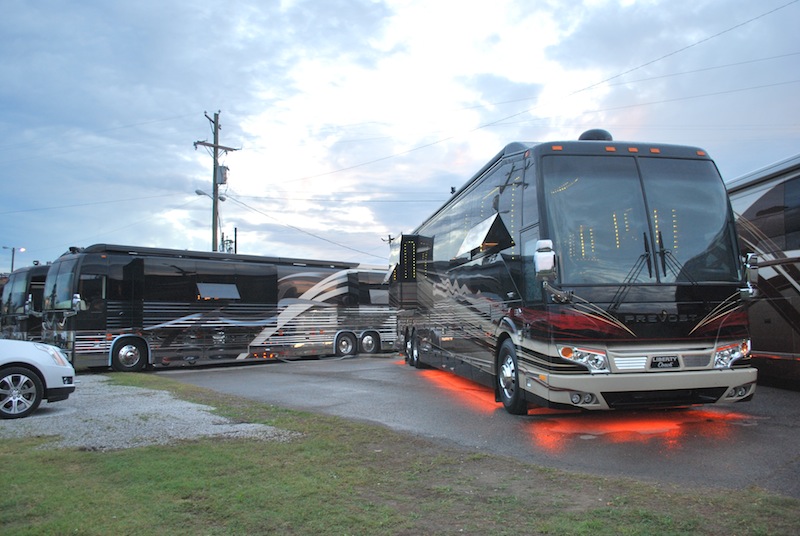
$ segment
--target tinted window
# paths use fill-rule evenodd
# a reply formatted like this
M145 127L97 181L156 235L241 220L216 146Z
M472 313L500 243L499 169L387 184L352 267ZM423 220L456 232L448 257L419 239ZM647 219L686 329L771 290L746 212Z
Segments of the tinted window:
M10 314L21 313L24 311L24 307L28 294L28 281L29 271L14 273L10 276L3 289L2 296L2 310L3 314Z
M277 303L277 268L273 265L244 264L236 265L236 284L243 303L253 303L272 304Z
M443 211L419 230L420 234L433 237L434 243L434 261L449 261L456 256L465 238L471 229L491 216L499 212L508 231L515 236L521 224L521 212L523 177L522 161L502 163L490 170Z
M182 302L194 302L197 298L196 273L195 262L191 260L174 258L145 258L145 267L144 300L149 301Z
M655 282L654 276L647 270L644 256L649 247L647 216L636 164L633 158L614 158L598 156L548 156L542 159L544 193L548 207L549 229L559 261L560 276L563 282L574 284L620 283L626 281L634 283Z
M684 281L739 281L738 255L732 228L727 194L715 166L711 161L652 158L641 158L640 165L658 251L659 276L663 282Z
M66 310L72 308L72 297L75 291L74 284L74 272L77 262L76 260L56 261L48 272L45 287L45 309L59 309Z
M784 187L785 227L786 238L784 250L791 250L800 249L800 178L796 178L785 182Z
M680 160L660 158L640 158L638 165L634 157L590 156L548 156L542 159L544 192L548 209L549 229L559 261L559 271L563 282L573 284L608 284L662 282L739 281L739 271L732 222L724 186L712 162L704 160Z

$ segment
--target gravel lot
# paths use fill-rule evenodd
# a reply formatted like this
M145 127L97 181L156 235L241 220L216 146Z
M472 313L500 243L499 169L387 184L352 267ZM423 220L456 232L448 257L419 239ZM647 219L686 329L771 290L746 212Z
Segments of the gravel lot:
M53 438L39 448L73 448L102 451L170 443L180 440L211 436L220 437L248 437L269 441L290 441L298 434L265 425L232 422L211 413L213 408L180 400L163 391L124 386L109 386L107 377L100 375L79 375L76 390L68 400L49 404L44 401L36 412L27 418L0 421L0 439L49 436Z

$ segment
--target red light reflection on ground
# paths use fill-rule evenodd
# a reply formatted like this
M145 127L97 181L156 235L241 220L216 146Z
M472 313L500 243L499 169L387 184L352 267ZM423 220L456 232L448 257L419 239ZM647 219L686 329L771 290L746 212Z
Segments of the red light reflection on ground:
M752 416L736 412L725 406L697 406L699 407L644 411L604 411L598 412L564 411L532 407L529 412L528 430L534 445L541 449L554 454L563 452L573 440L599 440L610 444L633 443L653 443L665 450L680 450L684 438L704 438L715 441L730 438L738 425L744 425L753 420ZM452 373L435 369L426 369L419 371L423 378L438 389L449 393L460 402L476 411L487 414L495 412L500 408L491 389L460 377ZM405 364L403 360L397 364Z
M498 408L498 404L495 400L494 394L491 389L451 373L437 370L428 369L419 371L421 375L438 389L458 396L458 400L476 411L487 414L495 412Z
M530 423L529 433L535 445L552 453L562 452L573 439L592 439L614 444L625 443L654 443L667 450L680 450L684 438L690 437L694 440L701 438L717 441L731 437L735 426L753 418L749 416L720 408L697 407L693 408L641 411L622 411L555 414L551 412ZM539 410L531 410L530 415L539 416Z
M494 393L489 388L458 376L450 372L433 369L423 369L418 371L420 375L438 390L449 393L460 402L476 411L487 414L495 412L498 408L498 404L494 399ZM396 364L405 364L405 361L397 361Z

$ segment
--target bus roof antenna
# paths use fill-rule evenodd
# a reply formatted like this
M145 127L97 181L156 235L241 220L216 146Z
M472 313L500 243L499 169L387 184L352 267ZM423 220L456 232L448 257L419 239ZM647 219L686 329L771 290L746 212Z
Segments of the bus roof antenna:
M612 135L607 131L603 129L591 129L586 131L580 135L579 140L586 141L586 140L607 141L613 141Z

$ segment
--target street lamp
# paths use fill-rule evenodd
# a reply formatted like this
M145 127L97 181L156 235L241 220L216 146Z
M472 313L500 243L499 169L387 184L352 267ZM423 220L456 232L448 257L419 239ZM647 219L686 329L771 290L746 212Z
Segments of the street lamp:
M2 249L11 250L12 253L11 258L11 270L9 271L13 272L14 270L15 257L15 253L17 249L21 252L23 252L27 250L23 247L19 248L6 246L2 246Z
M195 193L200 196L205 196L212 199L212 251L218 251L217 238L218 216L218 206L217 201L225 201L226 197L223 195L211 195L200 189L196 189Z

